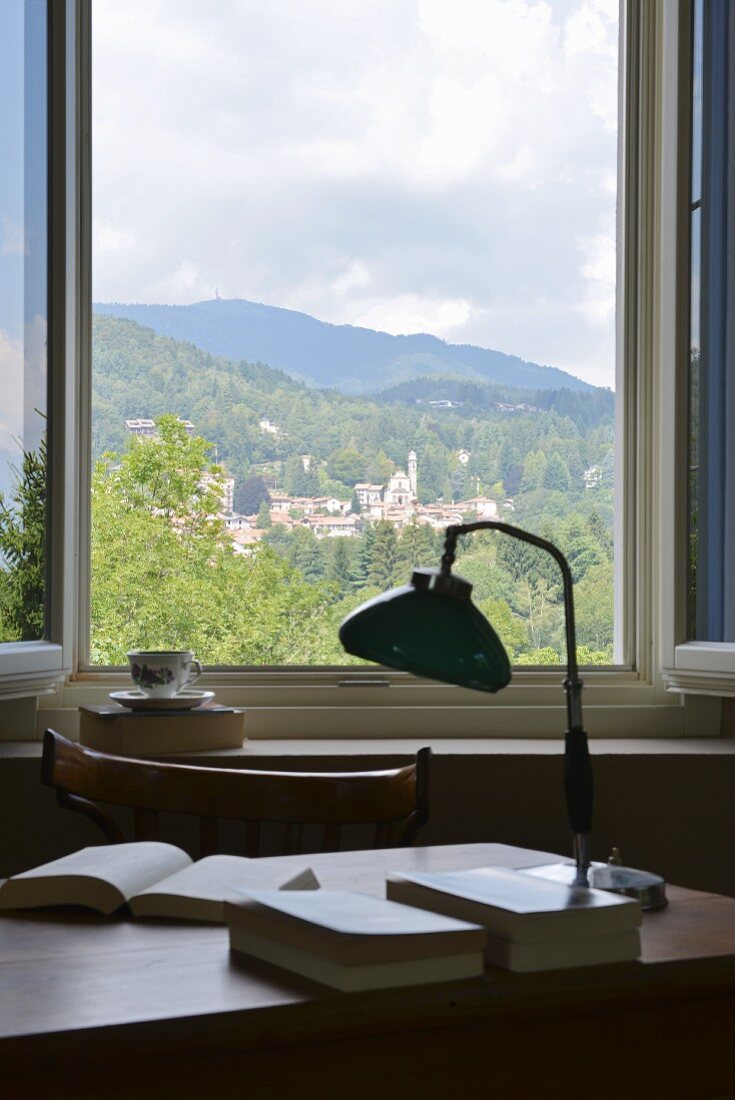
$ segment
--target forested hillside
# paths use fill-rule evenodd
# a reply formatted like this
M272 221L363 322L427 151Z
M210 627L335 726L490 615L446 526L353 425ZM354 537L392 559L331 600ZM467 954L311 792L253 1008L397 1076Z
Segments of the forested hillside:
M418 498L425 503L463 501L479 493L497 500L504 518L550 537L568 555L575 576L580 660L596 663L612 660L612 529L613 407L608 391L542 393L526 390L428 380L369 399L310 389L268 366L218 358L124 319L94 317L94 390L93 439L96 459L109 450L118 456L96 466L93 500L93 650L98 663L118 663L131 646L192 645L205 663L322 664L342 661L335 633L341 617L361 600L390 585L404 583L414 565L437 565L441 538L429 528L411 524L397 532L388 522L366 523L357 538L317 538L307 527L272 525L249 556L235 558L222 525L210 522L194 488L212 458L236 478L236 509L239 486L260 479L263 492L277 488L298 496L329 494L351 502L356 481L385 481L414 449L418 458ZM554 564L508 539L482 533L461 548L457 570L475 583L475 595L517 663L555 663L564 659L561 588ZM212 448L189 449L189 491L168 518L155 497L186 437L176 418L189 419ZM130 439L124 419L166 416L164 438L157 442ZM198 507L205 530L186 542L182 535L186 517ZM444 399L462 402L455 407L435 407L429 402Z
M332 391L311 389L264 365L224 360L155 333L133 322L96 315L93 332L94 366L93 454L124 448L127 437L124 419L172 412L194 423L196 430L216 445L218 458L238 480L247 477L253 466L268 467L284 489L289 459L304 454L315 457L321 488L350 498L356 481L380 481L405 464L409 449L418 452L420 501L464 499L480 486L486 493L500 481L506 497L547 489L561 492L569 499L584 497L584 470L599 464L608 489L612 483L613 401L609 391L541 393L504 387L472 386L457 391L455 383L430 382L432 393L462 393L462 407L450 409L415 404L415 393L408 405L404 389L372 399L343 396ZM509 412L495 406L496 401L535 406L531 412ZM468 465L461 467L456 456L461 448L471 452ZM276 429L275 434L260 429L259 420L265 416Z

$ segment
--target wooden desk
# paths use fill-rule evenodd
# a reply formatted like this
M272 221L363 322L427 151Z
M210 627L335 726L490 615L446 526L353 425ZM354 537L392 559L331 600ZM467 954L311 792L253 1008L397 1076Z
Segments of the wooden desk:
M672 888L670 908L644 918L642 962L529 975L493 970L483 980L361 994L341 994L274 968L229 955L226 930L215 926L105 918L74 912L7 915L0 919L0 1096L16 1100L28 1097L173 1098L342 1098L485 1097L530 1100L568 1095L664 1098L722 1097L735 1093L735 899ZM385 871L404 868L443 869L495 864L522 867L557 857L500 845L483 844L283 858L282 865L314 867L324 887L356 888L381 895Z

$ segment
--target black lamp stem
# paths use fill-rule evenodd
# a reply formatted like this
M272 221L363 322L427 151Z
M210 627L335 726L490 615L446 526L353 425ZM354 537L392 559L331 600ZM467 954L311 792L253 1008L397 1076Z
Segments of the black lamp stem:
M573 583L569 565L564 555L550 542L526 531L500 521L482 520L473 523L449 526L446 530L441 566L442 573L449 575L456 556L456 544L459 536L481 530L496 530L546 551L557 561L563 578L567 661L567 675L564 682L567 704L568 727L565 738L564 780L569 823L573 837L576 868L576 884L588 886L589 849L593 796L593 779L586 732L583 727L581 695L583 684L579 676L576 647L576 634L573 599Z

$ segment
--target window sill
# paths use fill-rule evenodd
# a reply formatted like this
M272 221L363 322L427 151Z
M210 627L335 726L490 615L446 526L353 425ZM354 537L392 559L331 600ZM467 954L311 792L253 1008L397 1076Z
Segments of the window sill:
M566 702L562 687L563 671L519 673L507 690L492 696L377 670L370 675L341 680L342 672L305 671L246 673L207 672L196 685L215 691L217 702L245 709L247 735L253 741L266 739L305 740L421 740L511 738L561 739L566 727ZM687 700L639 679L635 673L623 670L591 671L585 672L584 719L590 738L645 737L712 737L720 734L720 699L690 696ZM71 737L76 737L79 706L106 704L109 691L130 686L128 674L109 671L102 673L86 673L60 687L55 697L40 698L35 738L39 740L48 725Z
M242 748L174 754L169 759L223 766L234 766L234 762L252 763L254 767L274 766L279 762L295 761L332 766L340 761L370 760L369 766L391 766L415 755L420 747L429 744L435 757L486 757L499 756L546 757L564 755L564 740L560 737L556 740L536 739L483 739L459 738L455 739L407 738L385 741L362 739L308 739L300 740L278 739L246 740ZM601 738L590 743L590 752L594 757L659 756L694 757L722 755L735 757L735 738ZM0 742L0 761L15 759L39 759L43 748L39 742L21 741Z

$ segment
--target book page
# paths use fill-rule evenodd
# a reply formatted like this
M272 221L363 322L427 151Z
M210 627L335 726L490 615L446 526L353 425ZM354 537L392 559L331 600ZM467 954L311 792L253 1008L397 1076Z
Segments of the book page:
M307 868L295 874L261 860L229 855L213 855L198 861L178 872L138 893L131 901L131 909L136 916L158 916L224 922L223 904L226 899L239 896L239 892L253 888L278 889L319 889L319 882L311 869Z
M89 847L10 878L0 889L0 908L14 908L69 904L86 905L110 913L134 894L190 864L191 860L187 853L172 845L158 842L135 842Z

